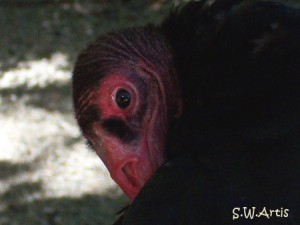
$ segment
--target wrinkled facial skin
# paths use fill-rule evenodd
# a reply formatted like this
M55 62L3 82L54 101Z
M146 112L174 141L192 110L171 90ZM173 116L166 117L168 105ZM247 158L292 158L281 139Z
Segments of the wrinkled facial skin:
M174 70L173 61L170 51L159 31L154 27L144 27L115 33L98 41L80 54L74 69L73 80L73 96L76 118L83 134L91 146L107 167L113 179L131 200L135 198L145 183L166 160L165 152L166 140L169 127L173 120L181 115L181 93L178 78Z
M95 135L89 139L98 154L110 172L112 177L129 197L130 199L134 199L143 185L152 175L155 171L165 160L164 150L167 125L165 105L161 99L166 98L162 94L165 92L159 88L159 81L152 80L154 75L140 71L139 75L134 73L129 75L119 74L108 74L101 82L97 99L97 106L100 112L101 118L97 123L93 124L92 131ZM130 103L126 107L118 105L117 96L120 92L125 90L129 93L130 99Z

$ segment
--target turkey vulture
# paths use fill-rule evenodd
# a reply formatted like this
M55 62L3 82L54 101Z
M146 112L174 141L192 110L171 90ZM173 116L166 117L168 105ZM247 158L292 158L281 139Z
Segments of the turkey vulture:
M300 128L300 54L300 10L272 1L223 0L188 2L184 7L173 10L160 26L149 25L111 33L99 39L80 54L74 70L73 81L74 105L77 119L83 134L108 168L113 178L134 202L125 210L116 224L121 225L246 224L279 224L284 225L300 223L300 144L299 136Z

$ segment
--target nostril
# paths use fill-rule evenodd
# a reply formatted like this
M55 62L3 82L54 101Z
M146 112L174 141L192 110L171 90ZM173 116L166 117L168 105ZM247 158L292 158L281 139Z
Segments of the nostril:
M133 163L128 163L123 166L122 171L127 179L129 184L132 188L140 188L139 181L137 180L139 180L137 176L136 171L135 171Z
M139 159L140 158L134 157L130 157L132 158L127 159L122 162L120 162L117 166L110 169L110 173L113 179L130 199L133 200L147 181L151 176L153 173L150 167L150 165L148 161Z

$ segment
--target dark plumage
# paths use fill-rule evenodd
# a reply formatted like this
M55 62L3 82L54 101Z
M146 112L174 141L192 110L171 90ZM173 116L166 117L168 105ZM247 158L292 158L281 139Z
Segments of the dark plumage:
M145 186L129 208L116 224L129 225L164 225L255 224L268 224L277 225L300 224L300 118L300 10L272 1L241 1L215 0L189 3L180 10L174 10L162 24L161 29L171 45L175 58L176 70L180 77L183 90L183 115L171 125L166 149L168 161L155 174ZM255 207L259 210L265 209L282 210L289 209L288 215L272 216L268 219L264 216L252 219L239 218L233 221L233 211L234 207Z
M300 223L300 135L300 10L272 1L222 0L203 0L198 2L191 2L179 9L175 9L160 26L150 25L111 33L100 38L79 55L73 74L73 96L76 118L86 140L106 165L112 177L133 202L115 223L119 225L204 225L251 224L294 225ZM246 219L241 217L243 207L257 207L254 215L262 213L260 218Z

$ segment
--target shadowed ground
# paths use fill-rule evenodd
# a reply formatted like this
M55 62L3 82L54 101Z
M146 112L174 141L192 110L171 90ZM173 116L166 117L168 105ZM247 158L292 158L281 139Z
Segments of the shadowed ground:
M115 213L126 204L127 200L111 179L106 169L94 153L86 149L73 117L70 82L71 71L78 52L99 35L111 30L138 24L143 24L148 21L159 21L171 4L161 1L93 1L45 1L41 0L13 1L0 1L0 154L0 225L33 225L37 224L48 225L62 224L75 225L102 225L111 224L115 217Z

